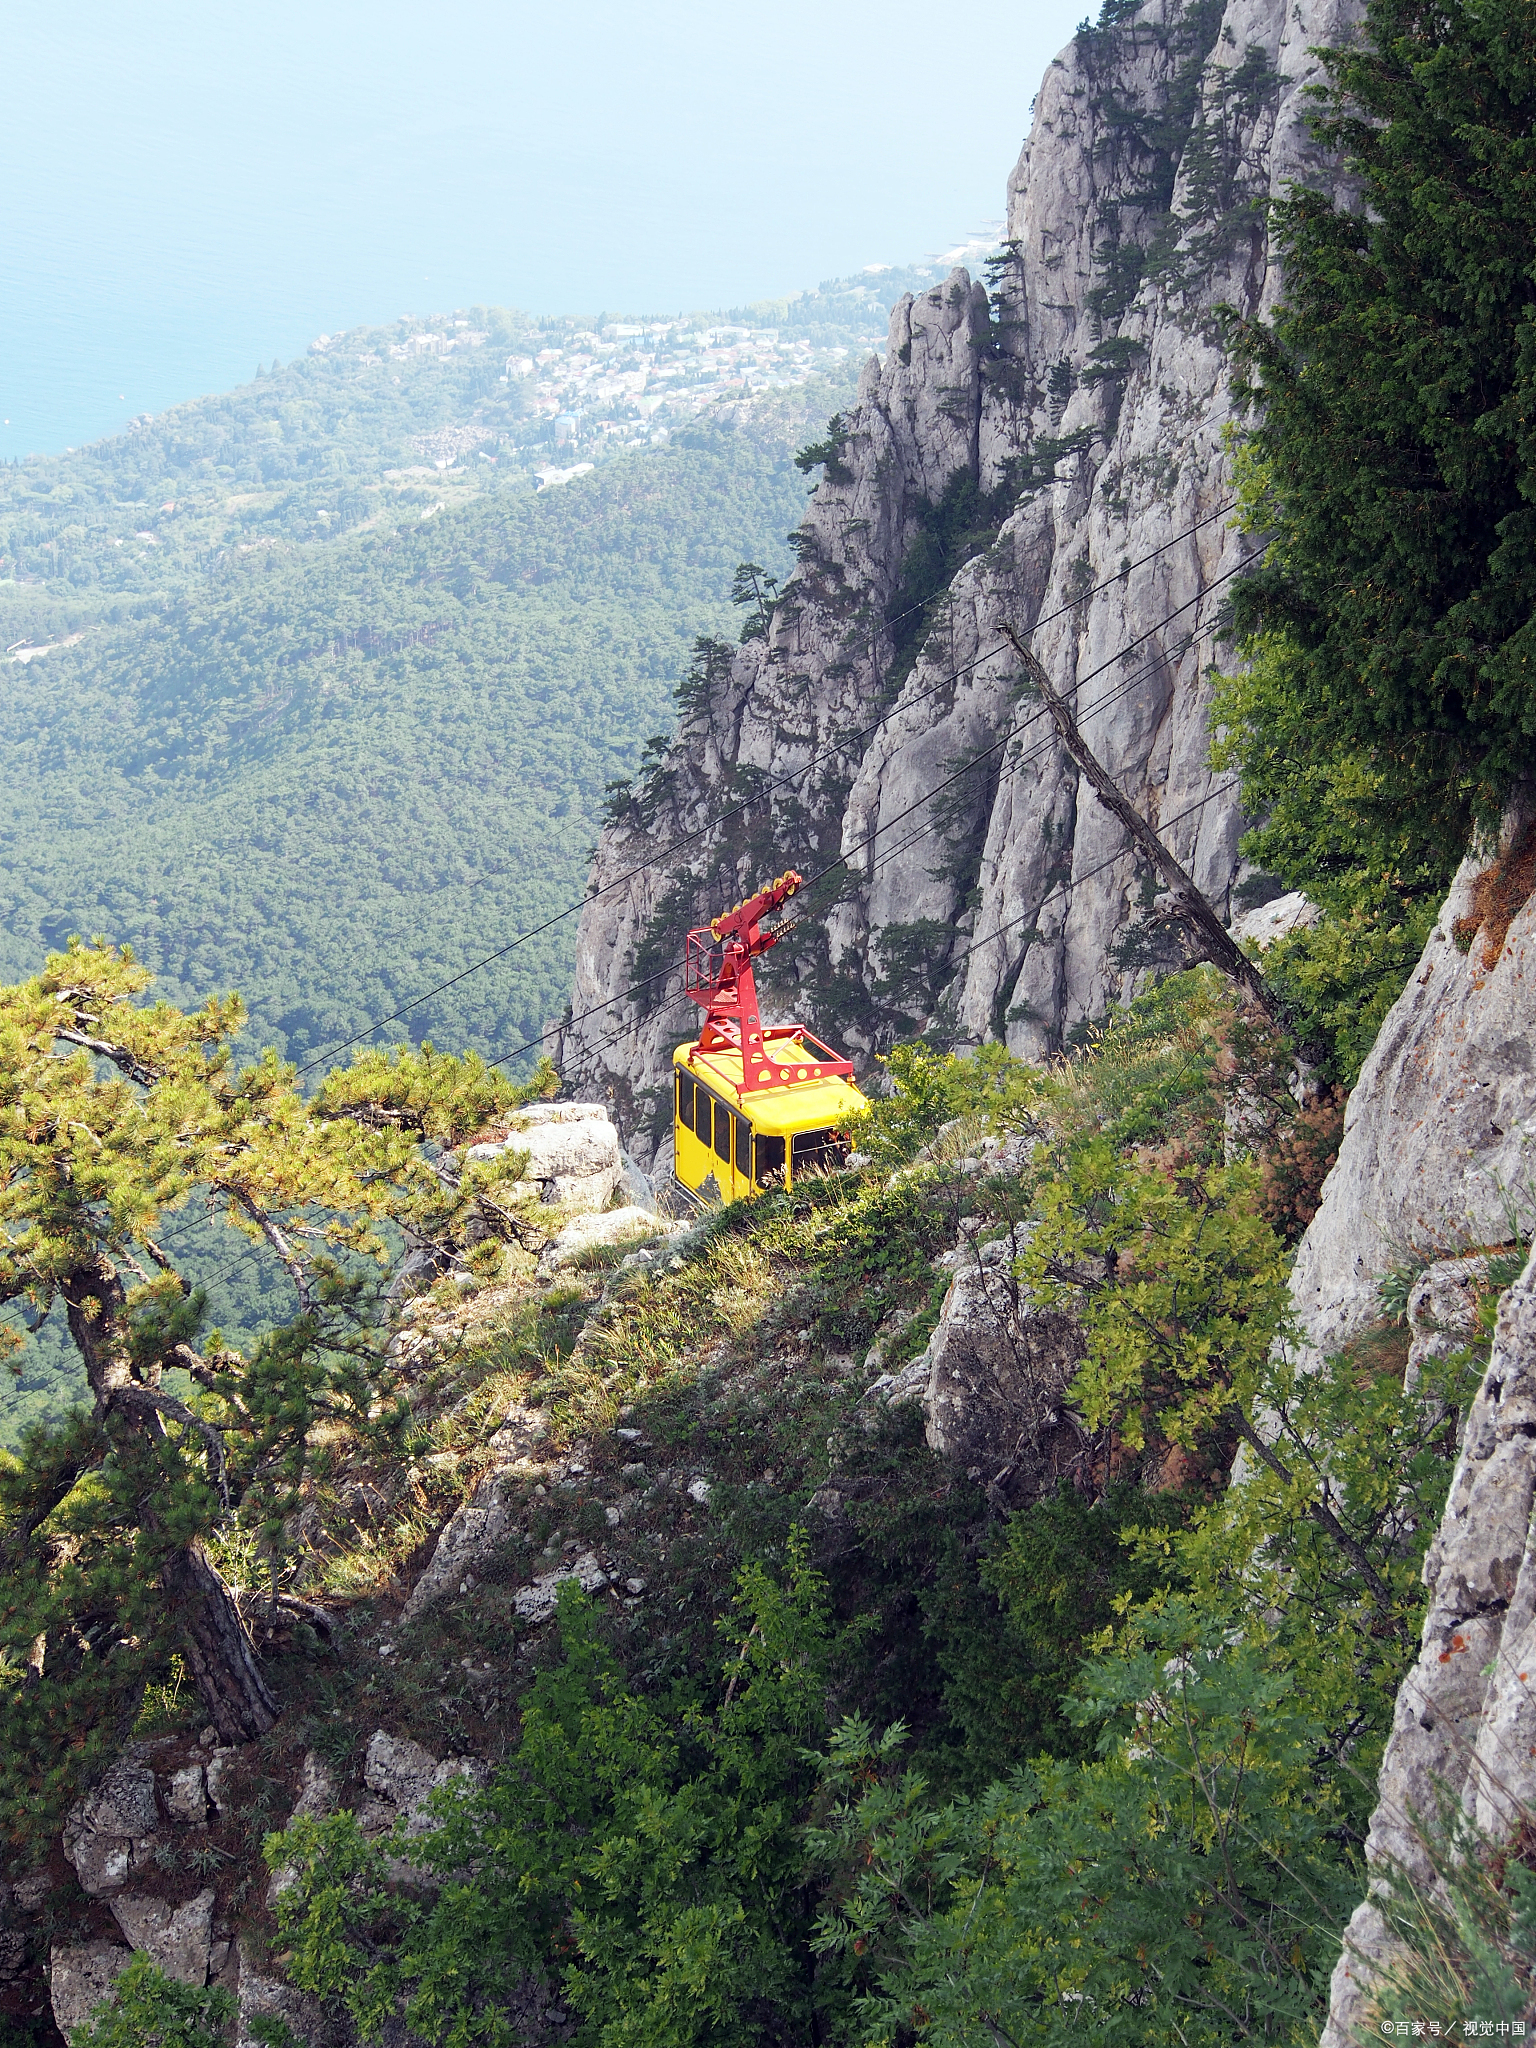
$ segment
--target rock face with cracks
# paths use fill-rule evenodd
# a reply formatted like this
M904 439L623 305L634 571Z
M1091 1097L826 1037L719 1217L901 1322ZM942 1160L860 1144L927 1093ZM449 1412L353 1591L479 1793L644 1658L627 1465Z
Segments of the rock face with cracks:
M1488 1251L1529 1234L1533 1220L1526 1159L1536 1124L1536 903L1519 898L1520 851L1526 845L1530 814L1516 810L1506 819L1498 842L1463 863L1417 970L1386 1020L1349 1104L1341 1150L1297 1257L1291 1288L1303 1340L1319 1353L1337 1348L1381 1318L1378 1289L1386 1271L1408 1254L1434 1253L1410 1293L1410 1386L1427 1361L1473 1336L1473 1294L1488 1275ZM1427 1886L1433 1878L1424 1832L1437 1828L1442 1801L1458 1802L1493 1836L1510 1835L1520 1812L1536 1803L1536 1557L1530 1529L1536 1496L1536 1259L1502 1297L1488 1366L1468 1418L1448 1502L1423 1570L1430 1593L1419 1658L1399 1691L1366 1850L1375 1888L1354 1914L1334 1977L1324 2048L1348 2048L1371 2015L1371 1985L1394 1945L1378 1896L1395 1872Z
M1476 919L1476 908L1531 830L1532 812L1522 807L1505 819L1498 844L1473 854L1462 864L1410 984L1385 1019L1348 1104L1339 1158L1325 1181L1318 1213L1305 1234L1293 1271L1292 1292L1306 1337L1320 1350L1338 1346L1378 1316L1377 1291L1382 1274L1405 1259L1505 1243L1536 1218L1536 1190L1530 1160L1536 1113L1536 898L1518 904L1504 929Z
M669 1164L668 1058L691 1024L673 966L686 932L791 863L808 873L842 860L836 903L803 918L760 976L767 1016L800 1016L862 1056L935 1017L959 1040L1001 1033L1025 1057L1056 1048L1072 1022L1099 1013L1168 942L1145 923L1152 895L1111 815L1080 796L1077 772L1025 695L1005 623L1025 637L1064 693L1100 759L1218 906L1233 909L1240 819L1231 782L1208 767L1207 682L1228 575L1252 550L1229 526L1229 368L1212 309L1264 310L1279 290L1262 208L1292 180L1322 177L1303 118L1318 45L1337 41L1359 14L1353 0L1233 0L1217 11L1152 0L1126 22L1082 33L1049 69L1008 191L1006 251L992 298L965 270L893 311L886 357L868 362L797 541L800 560L766 627L692 693L673 747L602 836L580 927L573 1014L610 1005L567 1030L560 1063L614 1111L640 1163ZM653 974L643 997L612 1000Z
M956 1268L937 1326L921 1360L926 1439L930 1448L966 1469L999 1505L1018 1508L1068 1482L1091 1447L1088 1431L1066 1404L1067 1390L1084 1356L1082 1329L1073 1316L1033 1305L1014 1274L1025 1234L1019 1230L974 1249L964 1242L954 1255Z

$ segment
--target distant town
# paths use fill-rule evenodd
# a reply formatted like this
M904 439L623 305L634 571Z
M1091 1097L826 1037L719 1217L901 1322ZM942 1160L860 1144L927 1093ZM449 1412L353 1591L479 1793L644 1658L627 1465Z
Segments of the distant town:
M774 327L678 322L610 323L562 337L562 344L507 354L498 381L521 395L525 417L552 422L556 448L649 441L725 398L755 396L774 389L794 387L845 364L849 357L879 352L884 342L883 328L830 344ZM435 320L379 351L375 330L362 330L357 336L320 334L310 345L310 355L351 355L363 365L441 357L489 346L492 334L461 318ZM469 448L446 446L434 456L435 467L449 469ZM563 481L589 464L537 471L551 481ZM871 290L871 311L884 311Z
M884 348L890 308L903 292L928 289L959 262L978 272L994 246L980 239L906 267L876 266L781 299L669 318L548 317L483 305L317 336L297 359L260 365L245 384L127 420L124 432L83 447L0 466L0 593L15 623L0 633L0 662L13 677L103 612L163 599L183 579L240 563L269 564L296 547L329 544L344 535L429 521L482 495L553 490L706 418L737 425L755 419L776 438L813 438L828 415L850 400L860 364Z

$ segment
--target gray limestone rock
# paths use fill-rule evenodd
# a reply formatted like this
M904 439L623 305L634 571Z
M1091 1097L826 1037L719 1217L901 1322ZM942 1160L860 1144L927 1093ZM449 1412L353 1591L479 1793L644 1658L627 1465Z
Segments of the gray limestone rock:
M564 1071L614 1108L640 1163L665 1165L667 1063L691 1021L674 988L660 1001L623 1001L643 942L680 953L683 933L791 862L803 871L845 861L836 906L802 920L764 978L765 1021L818 1021L818 1003L835 992L835 1034L859 1057L934 1015L957 1040L1001 1034L1025 1057L1060 1046L1063 1029L1134 989L1140 966L1111 952L1141 916L1138 878L1119 823L1079 795L1076 771L1022 691L1005 624L1031 639L1103 762L1213 899L1227 908L1242 825L1230 780L1208 766L1208 681L1228 575L1252 550L1229 528L1229 368L1210 313L1220 301L1252 314L1272 303L1279 281L1261 225L1264 199L1320 171L1304 121L1316 45L1336 40L1360 12L1355 0L1231 0L1209 23L1199 112L1229 138L1237 190L1254 201L1253 226L1234 241L1210 237L1182 164L1173 197L1184 228L1177 256L1106 314L1101 240L1108 211L1140 235L1147 165L1124 143L1117 108L1169 109L1186 57L1167 32L1177 7L1150 0L1130 22L1072 44L1049 69L1008 195L1008 259L993 304L964 270L893 309L886 356L866 363L839 452L818 487L766 639L749 642L685 719L643 802L604 830L578 935L574 1014L558 1056ZM939 603L913 614L912 549L934 533L935 508L971 493L1001 518L991 545L956 569ZM1270 86L1238 110L1226 74L1260 51ZM714 825L749 780L764 792L750 831Z
M165 1975L187 1984L202 1986L207 1980L215 1893L208 1888L179 1906L148 1894L122 1893L111 1900L111 1911L132 1949L146 1952Z
M222 1813L238 1801L241 1777L245 1774L245 1762L242 1751L238 1746L214 1747L205 1766L205 1781L208 1798L215 1810Z
M539 1624L552 1619L556 1611L559 1586L572 1579L585 1591L590 1593L602 1590L609 1584L608 1576L594 1553L588 1552L577 1557L571 1564L535 1576L531 1584L518 1590L514 1597L514 1608L519 1618L528 1624Z
M1462 1258L1432 1262L1416 1280L1408 1301L1407 1320L1412 1338L1403 1381L1410 1394L1417 1389L1427 1366L1463 1351L1476 1338L1477 1301L1489 1284L1489 1258L1477 1253Z
M414 1809L424 1800L431 1787L438 1760L422 1746L406 1738L394 1737L379 1729L371 1738L365 1756L364 1781L369 1790L400 1810Z
M102 1938L79 1944L65 1944L52 1948L49 1964L49 1990L54 2019L67 2040L73 2029L84 2025L98 2006L110 1997L113 1984L131 1959L132 1950Z
M103 1895L126 1883L133 1867L136 1843L153 1834L160 1822L153 1771L136 1762L121 1758L102 1779L70 1812L63 1831L64 1854L74 1867L82 1888L92 1895Z
M337 1791L335 1777L329 1765L313 1750L305 1755L297 1796L289 1817L289 1824L304 1818L320 1819L334 1810ZM266 1897L269 1909L274 1908L280 1895L292 1885L298 1874L292 1865L285 1865L273 1871L268 1884Z
M1500 1305L1490 1363L1471 1411L1443 1520L1423 1568L1430 1595L1418 1661L1399 1690L1366 1849L1377 1887L1398 1873L1425 1887L1434 1882L1424 1838L1445 1800L1459 1802L1495 1835L1509 1832L1521 1807L1536 1804L1536 1549L1530 1522L1536 1493L1536 1262L1535 1255ZM1330 2015L1321 2048L1352 2048L1368 2010L1373 1974L1393 1954L1393 1937L1375 1897L1355 1909L1334 1975Z
M1339 1158L1324 1183L1319 1211L1306 1232L1293 1270L1292 1294L1308 1339L1318 1349L1338 1345L1379 1316L1378 1287L1387 1270L1407 1256L1457 1253L1508 1241L1536 1215L1530 1160L1536 1129L1536 899L1527 902L1512 921L1496 960L1489 964L1481 932L1464 951L1456 929L1471 910L1475 880L1495 856L1490 848L1463 862L1415 974L1385 1020L1348 1103ZM1506 849L1525 825L1527 813L1511 813L1500 837Z
M474 1758L452 1757L440 1761L418 1744L406 1738L393 1737L379 1729L371 1738L365 1755L364 1784L391 1812L390 1819L403 1815L412 1834L424 1833L433 1823L425 1808L431 1794L448 1784L461 1780L473 1785L485 1783L488 1767Z
M1086 1429L1065 1404L1066 1391L1084 1354L1081 1328L1071 1315L1033 1305L1014 1273L1027 1233L1017 1230L980 1246L962 1242L938 1323L921 1364L926 1367L926 1435L930 1448L971 1472L999 1501L1016 1508L1069 1478L1091 1444Z
M1512 812L1498 842L1463 863L1415 974L1385 1020L1349 1103L1341 1149L1293 1268L1292 1295L1303 1342L1317 1353L1334 1349L1380 1318L1379 1282L1400 1258L1436 1251L1409 1295L1410 1374L1468 1341L1489 1268L1486 1253L1531 1225L1528 1147L1536 1125L1536 900L1523 905L1495 946L1484 930L1471 931L1475 879L1524 831L1528 813ZM1536 1265L1533 1260L1500 1303L1491 1358L1469 1415L1444 1516L1423 1568L1429 1596L1418 1662L1399 1690L1366 1850L1377 1889L1399 1871L1423 1884L1432 1876L1421 1833L1448 1797L1495 1834L1509 1829L1516 1802L1536 1802L1536 1556L1530 1526L1536 1497ZM1371 1974L1392 1951L1388 1927L1374 1895L1356 1909L1334 1977L1324 2048L1347 2048L1368 2016Z
M54 1888L54 1878L45 1865L17 1879L11 1889L15 1906L24 1913L35 1914L41 1910L49 1894Z
M172 1820L185 1825L203 1825L207 1818L207 1804L203 1766L192 1764L174 1772L169 1779L165 1795L166 1810Z
M323 2002L295 1989L258 1962L244 1942L239 1951L236 2048L261 2048L262 2036L255 2031L258 2021L280 2021L304 2048L355 2048L357 2036L349 2021L333 2004ZM399 2035L394 2035L389 2048L399 2048Z
M522 1476L517 1468L521 1460L511 1459L482 1479L471 1497L458 1508L440 1533L431 1559L408 1598L401 1618L405 1624L416 1620L440 1599L453 1596L513 1533L522 1493Z
M573 1264L582 1251L603 1246L650 1243L683 1233L689 1226L683 1222L667 1222L652 1209L633 1205L600 1213L577 1215L562 1227L540 1259L540 1276L545 1277Z
M533 1105L517 1113L504 1136L469 1147L463 1156L467 1164L497 1159L510 1152L528 1155L523 1179L513 1185L544 1202L584 1212L602 1211L625 1177L618 1134L604 1106L585 1102Z

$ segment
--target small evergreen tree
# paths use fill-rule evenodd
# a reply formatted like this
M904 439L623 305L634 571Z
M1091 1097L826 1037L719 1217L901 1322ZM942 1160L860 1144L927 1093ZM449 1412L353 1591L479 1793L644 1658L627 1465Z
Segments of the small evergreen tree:
M272 1726L277 1706L206 1540L238 1512L274 1562L308 1472L314 1426L324 1420L364 1435L399 1429L406 1412L391 1396L365 1275L389 1258L378 1227L389 1219L450 1248L468 1230L508 1235L515 1222L476 1168L461 1180L427 1163L420 1141L454 1142L521 1098L512 1083L477 1060L368 1050L306 1102L274 1056L237 1072L227 1044L244 1019L238 998L214 1000L193 1014L135 1002L150 978L126 950L74 941L31 982L0 990L0 1299L39 1317L61 1302L93 1404L59 1427L34 1430L19 1461L0 1457L0 1805L14 1828L41 1825L131 1719L148 1675L178 1647L221 1741L248 1741ZM199 1349L204 1299L177 1268L168 1220L196 1199L274 1252L293 1282L293 1314L244 1356L215 1339ZM14 1322L0 1336L20 1345Z

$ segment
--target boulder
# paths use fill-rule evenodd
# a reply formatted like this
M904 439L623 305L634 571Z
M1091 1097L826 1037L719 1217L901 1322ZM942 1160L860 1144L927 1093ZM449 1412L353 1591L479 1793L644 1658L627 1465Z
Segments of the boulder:
M1295 931L1316 925L1321 915L1321 910L1300 891L1293 891L1282 895L1259 907L1242 912L1232 918L1229 928L1233 937L1241 943L1250 943L1262 949Z
M72 1808L63 1831L63 1850L84 1890L96 1897L114 1890L127 1882L134 1863L136 1846L154 1833L160 1822L153 1771L125 1757L113 1765L96 1787Z
M572 1563L535 1576L531 1584L518 1590L514 1597L514 1607L519 1619L531 1624L540 1624L552 1618L556 1611L560 1584L573 1579L588 1593L600 1591L610 1583L594 1552L588 1552L576 1558Z
M105 1939L98 1939L83 1943L53 1947L49 1964L49 1990L54 2019L65 2039L69 2039L73 2029L84 2026L98 2006L109 1998L116 1979L131 1960L132 1950Z
M410 1810L419 1806L431 1789L439 1761L421 1745L406 1738L394 1737L379 1729L370 1739L365 1756L363 1779L369 1790L399 1809Z
M169 1779L165 1797L166 1809L171 1819L184 1825L203 1825L207 1818L207 1804L203 1766L194 1764L174 1772Z
M16 1907L24 1913L33 1914L40 1912L49 1894L54 1888L54 1877L45 1865L17 1879L11 1889L12 1898Z
M289 1822L304 1818L320 1818L334 1810L337 1789L334 1774L329 1765L313 1750L306 1754L301 1771L299 1788Z
M215 1894L210 1887L179 1906L148 1894L121 1893L111 1901L111 1909L120 1929L134 1950L145 1951L164 1974L186 1984L201 1986L207 1982Z
M393 1737L380 1729L371 1737L365 1756L364 1784L390 1812L387 1825L400 1816L406 1818L409 1834L424 1833L434 1824L425 1809L430 1795L445 1785L462 1779L474 1785L484 1783L488 1775L487 1767L475 1758L451 1757L440 1761L422 1746L406 1738Z
M337 1788L333 1771L315 1751L306 1754L301 1771L298 1793L289 1817L289 1824L304 1818L322 1818L334 1809ZM278 1898L295 1881L297 1873L293 1865L285 1865L273 1871L267 1890L267 1906L274 1909Z
M401 1618L405 1624L416 1620L439 1600L456 1595L516 1529L522 1495L522 1476L515 1462L497 1468L481 1480L472 1496L457 1509L439 1536L433 1555L407 1600Z
M214 1748L205 1767L205 1781L208 1798L215 1810L222 1813L238 1802L240 1778L244 1775L242 1749L236 1746Z
M275 2037L270 2027L273 2021L288 2029L287 2037L305 2048L356 2048L357 2034L347 2018L334 2004L319 2000L292 1987L260 1963L243 1941L239 1953L236 2048L262 2048ZM397 2048L403 2037L390 2022L385 2038L391 2048ZM259 2034L256 2030L259 2021L268 2023Z
M636 1245L679 1236L690 1227L684 1222L670 1222L651 1209L630 1206L593 1214L580 1214L564 1225L540 1258L540 1275L548 1275L572 1264L581 1252L600 1246Z
M583 1212L602 1211L624 1177L619 1136L603 1105L578 1103L532 1105L516 1113L504 1135L470 1146L463 1156L467 1164L499 1158L510 1151L528 1154L522 1179L513 1185L542 1201Z
M954 1275L926 1353L891 1386L886 1399L900 1400L922 1385L929 1447L963 1467L1010 1508L1055 1490L1090 1448L1087 1432L1065 1405L1066 1391L1084 1355L1081 1328L1070 1314L1033 1305L1013 1270L1028 1238L1022 1227L980 1247L964 1241L954 1254Z

